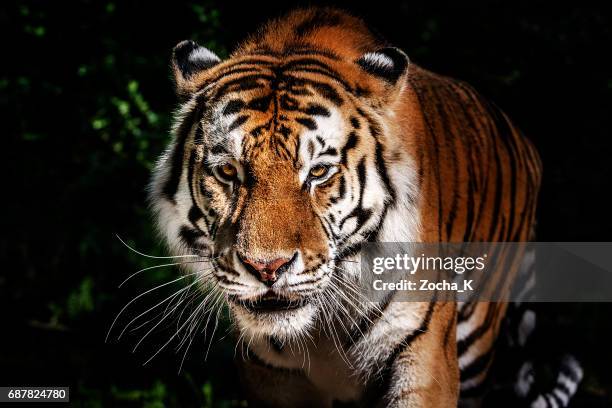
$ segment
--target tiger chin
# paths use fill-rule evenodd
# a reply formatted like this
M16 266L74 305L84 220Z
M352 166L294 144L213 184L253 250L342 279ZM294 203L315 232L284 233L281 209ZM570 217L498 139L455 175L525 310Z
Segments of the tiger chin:
M206 274L198 263L192 268L205 287L222 294L230 309L237 338L246 352L236 354L251 407L331 407L338 402L367 407L453 407L459 403L476 405L481 401L507 305L502 303L396 302L392 295L364 300L358 297L373 278L359 273L360 248L364 242L407 242L528 241L532 236L541 166L536 150L504 114L465 83L428 72L410 61L405 53L374 36L361 20L336 9L310 8L296 11L268 23L237 47L226 61L190 40L176 45L171 62L180 105L174 120L173 139L155 168L150 197L160 233L175 255L204 255L210 265Z

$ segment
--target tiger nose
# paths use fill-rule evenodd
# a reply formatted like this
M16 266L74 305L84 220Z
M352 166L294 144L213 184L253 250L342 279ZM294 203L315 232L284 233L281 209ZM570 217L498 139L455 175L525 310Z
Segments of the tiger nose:
M270 286L286 271L293 262L296 256L295 254L292 258L278 258L271 260L256 260L245 257L239 256L240 261L242 262L246 270L268 286Z

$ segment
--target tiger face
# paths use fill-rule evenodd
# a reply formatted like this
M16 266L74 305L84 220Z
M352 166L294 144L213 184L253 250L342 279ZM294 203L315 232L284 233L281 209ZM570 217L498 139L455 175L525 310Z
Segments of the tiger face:
M161 232L177 254L194 253L210 256L211 274L202 274L202 278L224 293L237 326L256 335L272 335L283 340L290 339L308 330L329 304L325 297L334 296L338 276L358 278L357 269L344 262L357 253L361 243L380 233L388 208L395 202L398 188L396 176L387 167L389 143L385 141L385 127L381 112L387 111L408 64L407 58L401 51L391 48L365 54L353 62L310 49L299 49L289 55L238 55L222 63L214 54L192 42L182 42L174 50L173 64L178 93L186 100L179 112L174 130L175 140L158 164L153 183L153 202Z

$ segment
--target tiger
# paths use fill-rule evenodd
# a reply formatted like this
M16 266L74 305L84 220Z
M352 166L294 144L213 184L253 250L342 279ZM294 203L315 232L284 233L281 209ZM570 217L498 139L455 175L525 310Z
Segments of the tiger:
M464 82L436 74L414 64L405 53L372 32L363 20L337 8L302 8L272 20L242 42L226 60L191 40L174 47L171 64L179 106L175 115L171 141L154 168L149 197L160 235L174 255L197 255L209 260L211 273L202 273L200 264L193 267L203 286L222 295L229 311L236 336L243 350L235 358L250 406L275 407L434 407L477 406L482 402L496 346L508 308L507 302L458 302L451 299L397 303L392 296L358 305L350 300L363 282L358 263L364 242L526 242L532 239L542 166L536 149L504 113ZM549 394L535 395L529 389L533 379L526 366L520 388L527 406L566 406L575 390L579 374L575 368Z

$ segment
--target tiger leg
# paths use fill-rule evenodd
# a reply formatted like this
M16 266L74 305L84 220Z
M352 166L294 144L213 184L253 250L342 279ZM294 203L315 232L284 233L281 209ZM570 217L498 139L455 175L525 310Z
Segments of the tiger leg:
M378 406L383 407L456 407L458 402L459 386L459 373L456 349L456 303L436 303L427 330L417 333L405 342L392 364L389 388L384 400Z

